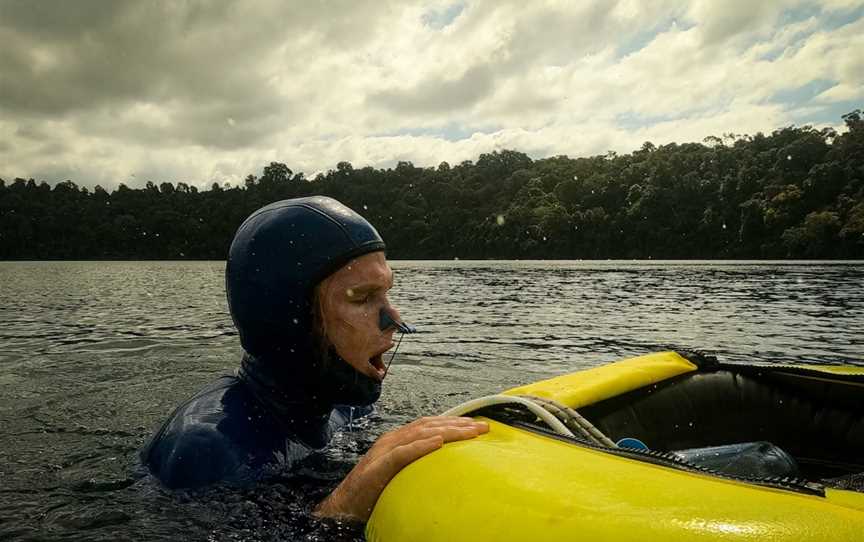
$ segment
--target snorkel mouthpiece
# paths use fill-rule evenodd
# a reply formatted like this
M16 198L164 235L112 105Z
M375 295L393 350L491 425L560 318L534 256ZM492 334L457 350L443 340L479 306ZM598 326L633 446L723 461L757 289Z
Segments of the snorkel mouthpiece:
M379 329L384 332L392 327L394 327L403 334L411 334L417 331L415 326L402 322L398 322L393 319L389 311L383 308L379 311Z

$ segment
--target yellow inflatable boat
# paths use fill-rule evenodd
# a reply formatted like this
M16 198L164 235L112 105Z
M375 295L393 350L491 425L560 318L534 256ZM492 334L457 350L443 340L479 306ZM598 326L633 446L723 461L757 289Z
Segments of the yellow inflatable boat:
M864 542L864 366L725 365L703 354L665 352L644 356L508 390L503 394L458 407L453 412L482 416L490 422L490 432L474 440L452 443L407 467L384 490L367 525L366 536L371 542L422 541L732 541L751 540Z

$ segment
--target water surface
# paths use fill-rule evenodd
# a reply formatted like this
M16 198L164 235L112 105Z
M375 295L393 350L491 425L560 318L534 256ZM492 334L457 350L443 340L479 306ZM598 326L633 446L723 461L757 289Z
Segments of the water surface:
M8 262L0 267L0 539L65 540L185 540L352 539L357 530L308 524L307 511L346 472L377 435L421 415L436 413L465 400L543 378L665 348L692 348L710 351L726 362L864 363L864 264L857 262L443 262L393 262L397 284L391 296L406 318L422 331L401 344L375 415L337 438L327 453L254 489L221 488L194 494L166 492L137 469L137 449L178 403L217 375L235 371L241 353L224 296L224 262Z

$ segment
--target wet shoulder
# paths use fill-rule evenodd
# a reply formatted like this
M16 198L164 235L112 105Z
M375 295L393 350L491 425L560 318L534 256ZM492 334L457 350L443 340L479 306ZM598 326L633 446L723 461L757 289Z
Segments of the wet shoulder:
M230 398L237 385L236 379L225 377L208 386L177 408L143 451L141 457L152 473L168 488L185 488L200 487L228 478L244 464L247 453L231 435L223 431L227 417L226 406L230 406Z

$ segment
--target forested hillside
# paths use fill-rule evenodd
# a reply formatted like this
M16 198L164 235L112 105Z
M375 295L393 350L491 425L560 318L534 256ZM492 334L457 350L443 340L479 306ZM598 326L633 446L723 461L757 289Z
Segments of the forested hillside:
M864 123L860 109L843 116L847 130L840 134L807 126L785 128L769 134L708 136L703 143L656 145L649 143L631 154L573 158L564 156L535 160L512 149L481 155L477 160L425 169L401 161L394 169L355 168L345 162L311 180L281 163L270 163L259 176L249 175L243 187L213 185L209 191L199 191L182 182L148 182L144 189L131 189L122 184L110 193L98 186L91 191L68 181L52 186L30 179L0 180L0 259L224 259L235 229L251 211L273 200L315 194L331 195L350 206L374 223L388 244L391 259L641 258L864 258Z

